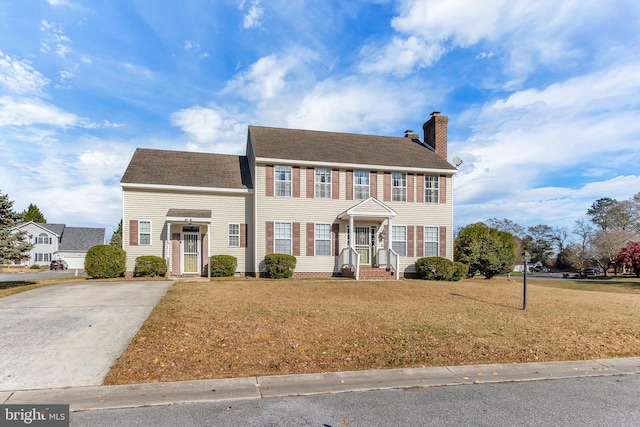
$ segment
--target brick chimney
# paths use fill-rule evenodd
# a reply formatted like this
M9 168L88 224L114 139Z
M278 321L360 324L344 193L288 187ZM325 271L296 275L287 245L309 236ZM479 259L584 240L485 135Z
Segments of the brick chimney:
M446 161L447 159L447 132L448 116L441 116L439 112L431 112L431 118L423 125L424 137L424 142L433 148L436 154L438 155Z

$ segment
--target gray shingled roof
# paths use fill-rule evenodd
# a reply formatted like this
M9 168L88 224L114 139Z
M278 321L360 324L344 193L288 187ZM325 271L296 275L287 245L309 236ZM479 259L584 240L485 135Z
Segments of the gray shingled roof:
M339 163L449 170L455 171L455 167L450 164L420 142L410 138L366 135L320 131L289 129L255 126L249 126L249 138L253 145L256 157L275 159Z
M236 189L248 189L252 188L247 157L219 154L147 149L137 148L123 176L121 183L167 185Z
M53 233L61 237L63 233L65 228L65 224L61 224L41 223L36 223L39 225L49 230Z
M62 236L59 247L59 251L75 251L84 252L96 245L100 245L105 243L105 228L65 227Z
M175 218L179 217L192 218L211 218L212 214L211 215L211 210L193 209L169 209L166 216Z

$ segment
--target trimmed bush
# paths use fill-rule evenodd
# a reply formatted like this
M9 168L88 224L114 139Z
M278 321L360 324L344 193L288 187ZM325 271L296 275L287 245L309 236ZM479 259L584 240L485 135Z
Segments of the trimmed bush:
M38 270L42 267L38 266L40 265L34 264L33 265L29 267L29 269Z
M265 256L265 265L269 278L288 278L292 277L297 261L296 257L286 254L270 254Z
M167 274L167 269L166 260L160 257L154 256L141 256L136 258L134 270L134 277L154 277L158 276L163 277Z
M214 255L210 257L210 263L211 277L227 277L234 276L236 271L237 265L237 258L230 255Z
M120 277L124 275L126 268L126 254L124 250L115 246L105 245L96 245L89 249L86 255L84 266L87 276L91 278L109 278Z
M460 280L468 274L468 266L459 262L453 262L447 258L439 257L425 257L417 260L415 264L416 273L420 279L426 280L449 281L456 281Z
M468 276L469 268L469 266L463 263L459 262L454 262L454 272L453 276L451 280L456 281L462 280L464 278Z

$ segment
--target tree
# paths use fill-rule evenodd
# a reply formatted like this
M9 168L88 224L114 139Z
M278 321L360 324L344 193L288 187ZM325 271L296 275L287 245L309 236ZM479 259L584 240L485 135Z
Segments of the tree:
M595 234L595 229L589 220L585 218L582 218L575 221L575 225L572 233L578 236L579 241L571 245L567 249L567 258L572 267L582 274L587 266L587 262L589 259L589 251L592 240Z
M110 240L110 245L122 248L122 232L123 234L122 225L122 220L119 221L118 227L113 233Z
M460 230L454 244L454 260L460 262L469 266L469 277L473 277L475 274L479 273L483 275L488 279L498 274L511 272L515 264L516 256L513 236L509 233L479 223L466 226Z
M616 259L621 250L633 237L633 233L627 230L612 230L608 231L602 230L595 235L592 242L592 260L597 263L599 267L603 270L605 276L607 276L607 271L610 267L614 267L614 274L617 273Z
M528 232L524 239L525 248L530 254L532 260L536 260L544 264L552 254L554 245L553 230L551 226L541 224L527 228Z
M613 223L612 215L610 215L611 209L615 207L618 203L615 199L607 198L601 198L596 200L588 210L587 213L591 218L592 222L600 227L604 231L612 227Z
M627 246L622 249L618 255L617 260L618 263L626 266L632 268L634 273L636 277L640 277L640 242L628 242Z
M27 222L31 221L37 223L47 223L45 218L37 206L33 204L30 204L27 210L23 214L24 221Z
M557 250L556 263L556 268L563 268L567 265L566 250L566 242L569 236L569 230L565 227L557 227L557 226L553 228L551 235L553 242L555 245Z
M584 247L578 243L572 243L565 248L565 257L570 266L574 268L578 273L582 275L587 267L588 257Z
M526 235L525 228L514 222L506 218L499 220L496 218L492 218L486 221L486 225L487 225L500 231L507 232L513 235L513 239L516 253L516 262L522 263L521 255L525 249L525 245L523 240Z
M486 225L501 231L509 232L511 234L522 239L526 236L525 228L514 222L506 218L499 220L496 218L492 218L486 221Z
M0 193L0 261L10 261L15 260L17 261L28 258L28 253L33 246L27 241L25 232L12 229L23 219L22 214L16 213L13 209L13 201L10 201L7 195Z

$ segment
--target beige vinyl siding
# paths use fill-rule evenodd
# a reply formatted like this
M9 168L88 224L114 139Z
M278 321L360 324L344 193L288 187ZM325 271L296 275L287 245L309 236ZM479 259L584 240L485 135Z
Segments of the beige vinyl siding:
M260 164L256 168L256 186L255 191L258 209L256 223L256 262L261 266L264 259L266 246L265 223L269 221L278 222L300 222L300 254L297 258L296 272L340 271L334 257L316 257L306 256L307 252L306 223L336 223L340 224L339 243L340 252L346 246L346 230L349 220L339 220L337 216L360 202L359 200L346 200L346 171L341 169L339 175L340 184L339 188L340 200L306 198L306 180L307 168L301 168L300 179L301 198L269 197L265 196L265 166ZM447 227L447 236L446 249L448 258L453 259L452 225L451 177L446 178L447 204L432 204L418 203L415 194L418 181L414 174L414 202L382 202L399 214L392 221L392 225L434 226ZM417 257L401 257L401 271L411 272ZM379 234L387 223L386 218L382 223L358 220L354 223L359 226L375 226ZM377 170L378 201L382 201L383 171ZM378 248L384 248L384 242L378 239ZM373 211L383 212L382 208L372 208ZM414 234L414 246L417 239Z
M169 209L204 209L212 211L211 230L209 245L211 255L224 254L235 256L238 260L238 272L253 272L253 237L252 233L253 199L251 194L218 194L193 192L156 191L150 190L124 189L123 194L124 213L123 230L123 245L127 255L127 271L133 271L136 257L144 255L153 255L166 258L166 215ZM129 220L150 220L152 229L151 245L129 246ZM247 231L248 247L228 247L228 225L230 223L248 223ZM171 226L171 233L180 233L182 225L176 223ZM207 232L206 224L193 224L200 225L201 235Z

